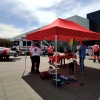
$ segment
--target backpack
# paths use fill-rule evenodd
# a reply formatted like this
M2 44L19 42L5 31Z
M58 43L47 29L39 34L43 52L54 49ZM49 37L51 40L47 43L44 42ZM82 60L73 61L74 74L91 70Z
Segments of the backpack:
M45 71L40 73L40 77L42 80L45 79L49 79L53 77L53 75L48 73L48 71Z
M57 80L56 78L56 74L54 74L53 77L52 85L53 83L55 87L57 84L57 88L58 87L64 84L64 79L60 77L60 74L57 74Z

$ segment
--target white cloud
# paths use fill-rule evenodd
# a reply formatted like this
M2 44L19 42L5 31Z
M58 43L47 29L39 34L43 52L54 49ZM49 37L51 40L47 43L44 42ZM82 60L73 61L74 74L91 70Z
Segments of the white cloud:
M83 2L79 3L78 6L71 11L73 14L81 16L85 18L86 18L86 14L99 10L100 10L100 0L96 0L95 2L95 0L91 0L92 1L87 4L88 5L83 5Z
M41 26L41 24L46 24L47 22L47 24L54 20L58 17L66 18L71 16L74 15L79 15L83 17L86 17L86 14L90 12L92 12L98 10L99 10L99 8L100 0L90 0L92 1L85 5L82 5L86 2L81 2L74 0L67 0L67 3L66 0L29 0L31 1L25 0L16 0L16 3L15 1L11 0L9 1L13 1L13 3L17 4L16 5L12 10L15 15L16 12L16 15L31 21L34 16L39 20ZM28 11L31 13L27 14ZM58 8L57 6L58 4ZM26 10L27 12L25 12ZM59 12L61 13L58 13Z
M23 33L23 29L20 28L20 29L13 26L14 25L8 25L3 23L1 24L0 25L0 37L13 38L15 36Z
M45 25L52 22L53 21L57 18L59 17L63 18L67 18L72 16L74 15L78 15L82 17L85 17L86 19L86 14L97 10L100 10L99 4L100 6L100 0L88 0L90 1L82 0L66 0L68 1L64 0L4 0L2 1L6 3L6 4L10 4L9 3L13 5L10 10L11 14L12 14L18 17L18 18L26 20L29 23L26 23L30 26L26 28L28 29L26 30L30 30L28 31L35 29L33 28L37 28ZM9 27L10 29L9 31L10 33L11 34L10 30L15 31L16 35L20 34L21 32L22 34L23 29L20 28L18 29L13 26L9 26L5 24L7 28L6 28L2 31L0 31L7 34ZM37 24L37 25L34 24L38 23ZM15 32L11 32L13 33ZM14 34L13 36L15 36Z
M64 0L28 0L30 1L26 0L8 0L8 4L10 2L14 4L13 8L11 9L12 13L21 18L23 18L29 22L30 22L36 19L38 20L40 24L39 23L39 28L42 25L47 24L54 20L58 17L66 18L74 15L78 15L84 17L86 17L86 14L90 12L92 12L98 10L99 10L100 6L99 8L100 0L92 0L87 4L85 5L83 4L89 1L81 2L83 1L71 0L66 0L68 1ZM7 4L7 1L6 2Z
M26 0L16 0L18 1L25 5L28 9L34 10L38 8L45 7L45 8L50 7L51 7L57 3L59 3L64 0L28 0L30 1Z
M55 4L58 3L59 3L63 0L43 0L43 2L40 1L42 0L29 0L31 1L23 0L17 0L16 2L11 0L9 1L12 2L16 5L11 9L11 10L13 14L15 14L17 16L25 19L29 22L34 21L32 20L37 19L39 22L39 26L37 27L42 27L40 26L45 25L51 22L57 18L57 15L55 11L51 10L46 10L46 8L50 8L57 5Z
M69 16L76 15L80 15L84 17L85 17L87 13L92 12L98 10L99 10L100 6L99 8L100 0L91 0L88 4L84 5L84 3L89 2L87 1L83 2L85 1L69 0L65 1L67 0L28 0L30 1L26 0L7 0L5 1L3 2L9 3L13 3L14 5L12 9L11 10L13 14L17 14L16 15L31 21L34 16L38 18L41 24L42 23L51 22L51 20L53 20L58 17L60 17L58 16L64 17L66 18L67 16L71 17ZM61 13L59 15L57 12L57 11ZM48 11L48 8L52 8L50 9ZM64 6L61 6L62 5Z

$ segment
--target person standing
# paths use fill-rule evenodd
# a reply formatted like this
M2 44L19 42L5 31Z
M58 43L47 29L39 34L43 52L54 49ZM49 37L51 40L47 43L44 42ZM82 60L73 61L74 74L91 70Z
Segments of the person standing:
M97 42L96 42L94 46L93 47L93 54L94 52L93 61L95 64L96 59L97 57L97 59L100 64L100 59L99 55L100 57L99 52L99 46Z
M65 55L67 52L67 47L65 43L64 50Z
M29 50L30 54L31 64L32 62L32 55L31 51L34 46L35 45L31 46ZM32 66L30 67L32 68ZM32 70L33 69L31 69L31 70Z
M54 52L54 47L52 43L48 49L48 56L53 56ZM49 62L47 63L51 63L51 59L49 57Z
M40 55L42 54L41 47L40 49L39 44L35 43L34 42L34 47L32 48L30 52L32 53L32 58L31 56L32 61L32 65L31 70L32 74L35 70L35 68L34 67L36 63L36 73L39 73L40 59Z
M47 52L46 46L44 46L43 50L43 54L42 55L46 56Z
M62 53L63 51L63 49L61 45L60 44L59 52Z
M86 54L86 47L83 42L79 49L79 61L81 69L81 72L84 72L84 61Z

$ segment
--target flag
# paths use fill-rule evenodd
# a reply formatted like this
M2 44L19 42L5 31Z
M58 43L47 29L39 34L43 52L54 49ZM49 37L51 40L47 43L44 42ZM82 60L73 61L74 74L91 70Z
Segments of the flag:
M73 38L71 38L70 42L69 40L69 44L71 47L74 43L75 45L75 39Z

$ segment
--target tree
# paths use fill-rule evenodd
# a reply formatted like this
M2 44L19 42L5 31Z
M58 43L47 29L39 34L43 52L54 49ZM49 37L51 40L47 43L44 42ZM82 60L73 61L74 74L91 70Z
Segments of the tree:
M12 47L13 45L13 41L12 41L5 39L0 39L0 46L3 47Z

